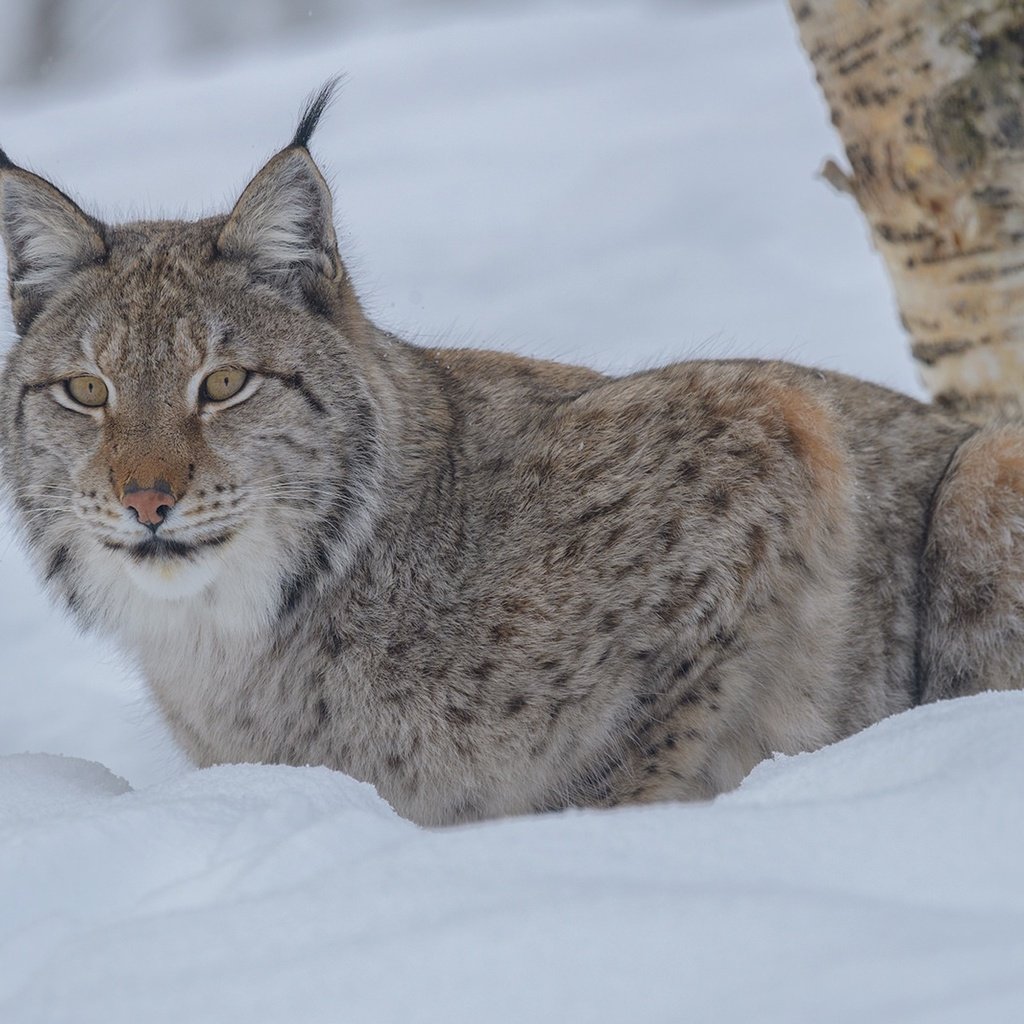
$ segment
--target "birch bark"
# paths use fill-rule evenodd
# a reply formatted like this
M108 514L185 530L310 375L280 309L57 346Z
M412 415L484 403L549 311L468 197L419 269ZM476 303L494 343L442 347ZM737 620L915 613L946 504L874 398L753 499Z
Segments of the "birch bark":
M811 60L847 154L848 172L829 161L822 173L835 186L854 195L870 226L873 239L886 264L922 380L937 404L973 418L1024 417L1024 0L790 0L802 43Z

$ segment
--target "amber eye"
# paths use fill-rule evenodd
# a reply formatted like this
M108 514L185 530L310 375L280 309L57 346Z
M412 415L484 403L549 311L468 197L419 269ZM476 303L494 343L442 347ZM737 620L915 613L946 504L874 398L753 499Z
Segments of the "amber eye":
M202 383L200 395L203 400L217 402L223 402L235 396L245 384L248 378L248 372L242 369L231 367L225 367L217 370L207 376Z
M68 379L65 383L65 388L69 396L75 401L81 405L89 407L100 407L106 404L108 396L108 390L103 380L98 377L90 375L82 375Z

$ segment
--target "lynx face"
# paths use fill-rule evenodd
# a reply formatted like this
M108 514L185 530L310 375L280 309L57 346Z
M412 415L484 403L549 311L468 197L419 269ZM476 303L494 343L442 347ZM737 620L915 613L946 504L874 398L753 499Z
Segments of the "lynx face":
M221 314L230 291L192 281L188 287L207 301L189 308L158 292L139 303L138 316L127 319L108 297L141 291L138 273L107 266L89 272L98 279L91 298L72 296L37 324L13 356L5 384L5 401L19 404L17 431L39 449L33 472L15 492L20 504L43 523L64 524L96 555L95 563L135 582L153 597L175 598L202 590L224 565L231 545L274 506L280 541L287 543L285 511L296 525L316 514L317 412L293 381L294 375L276 359L266 337L254 339L244 322L225 323ZM295 460L298 451L309 452L309 458ZM149 305L166 311L159 319Z
M353 366L350 342L331 324L357 314L336 250L329 192L303 144L298 140L275 157L249 185L230 216L192 223L152 222L110 228L89 217L56 188L0 156L0 194L18 339L0 381L4 474L46 581L87 621L126 604L198 598L245 605L244 619L256 629L295 583L296 567L341 557L359 532L358 513L372 463L372 408Z

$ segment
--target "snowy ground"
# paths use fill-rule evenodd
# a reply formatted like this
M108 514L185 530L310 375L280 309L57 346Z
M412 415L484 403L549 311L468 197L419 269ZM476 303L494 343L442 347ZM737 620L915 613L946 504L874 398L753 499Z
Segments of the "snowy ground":
M129 668L97 641L77 636L43 601L7 528L0 528L0 826L0 1022L495 1022L1008 1021L1024 1020L1024 695L993 695L917 710L816 754L770 762L715 804L562 814L432 833L401 821L365 786L321 769L242 766L192 772L176 754ZM0 97L0 140L14 159L42 171L107 216L194 214L226 206L260 162L289 137L303 95L338 68L350 79L313 148L335 181L343 243L370 310L387 325L422 340L482 343L616 370L699 354L780 356L837 368L911 391L916 387L883 278L855 210L812 178L821 157L836 150L782 3L704 5L606 3L464 18L441 27L370 32L312 51L279 52L215 71L199 66L76 98Z

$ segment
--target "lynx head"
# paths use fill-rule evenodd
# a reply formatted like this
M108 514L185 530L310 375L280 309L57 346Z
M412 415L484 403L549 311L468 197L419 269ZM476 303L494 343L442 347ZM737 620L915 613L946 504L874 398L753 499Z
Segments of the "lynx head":
M273 608L296 600L347 553L358 538L360 510L368 499L374 460L374 406L358 368L365 323L337 250L330 191L308 150L308 141L332 94L332 81L309 103L292 142L270 159L246 187L230 214L193 222L157 221L110 226L89 215L55 186L0 155L0 229L6 249L11 301L17 336L0 379L0 449L5 483L35 559L48 583L87 621L109 623L127 608L166 610L169 602L212 601L230 590L257 629Z

